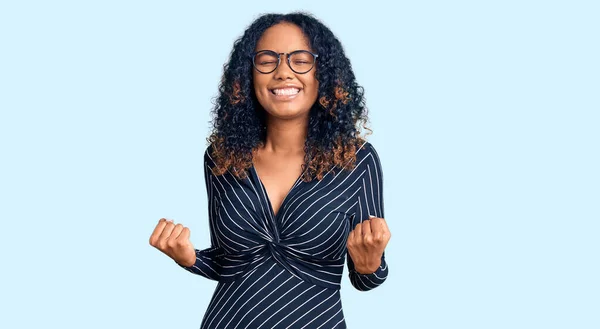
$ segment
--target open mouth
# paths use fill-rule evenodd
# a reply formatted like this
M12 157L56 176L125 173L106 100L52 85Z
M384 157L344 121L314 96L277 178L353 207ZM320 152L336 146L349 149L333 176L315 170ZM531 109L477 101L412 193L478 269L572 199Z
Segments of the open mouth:
M295 88L291 87L293 88L280 88L272 89L271 92L272 94L280 96L290 96L298 94L300 91L300 89L299 88Z

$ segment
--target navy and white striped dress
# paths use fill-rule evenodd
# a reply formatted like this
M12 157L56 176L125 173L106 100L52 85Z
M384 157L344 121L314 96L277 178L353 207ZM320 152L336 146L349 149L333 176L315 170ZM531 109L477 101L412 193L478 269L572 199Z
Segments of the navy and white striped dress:
M191 272L218 282L201 324L201 329L218 328L346 328L340 296L340 283L346 258L350 281L355 288L362 291L373 289L385 281L389 270L383 254L379 269L371 274L361 274L355 271L351 258L347 256L346 241L349 233L357 223L372 216L384 218L382 191L382 171L379 158L373 146L367 142L357 152L356 167L351 171L330 170L321 181L305 182L298 178L275 215L265 189L254 168L250 168L248 178L240 181L230 173L220 176L214 175L210 169L214 166L208 146L204 156L206 185L209 203L209 221L211 248L196 250L197 260L192 267L180 266Z

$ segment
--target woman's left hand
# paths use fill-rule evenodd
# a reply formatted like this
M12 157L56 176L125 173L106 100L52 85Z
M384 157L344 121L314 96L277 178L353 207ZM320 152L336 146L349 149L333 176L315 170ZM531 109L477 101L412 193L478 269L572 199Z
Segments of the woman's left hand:
M389 229L384 218L372 217L357 224L354 229L349 234L347 241L347 246L348 252L355 266L355 270L362 274L370 274L375 272L381 264L381 258L385 248L391 236Z

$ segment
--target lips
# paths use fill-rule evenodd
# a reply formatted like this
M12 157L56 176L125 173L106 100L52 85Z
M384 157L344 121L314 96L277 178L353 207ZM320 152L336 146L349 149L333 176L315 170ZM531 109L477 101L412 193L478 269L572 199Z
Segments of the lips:
M299 93L300 92L300 88L292 87L287 87L285 88L276 88L271 90L272 93L276 95L285 96L295 95Z

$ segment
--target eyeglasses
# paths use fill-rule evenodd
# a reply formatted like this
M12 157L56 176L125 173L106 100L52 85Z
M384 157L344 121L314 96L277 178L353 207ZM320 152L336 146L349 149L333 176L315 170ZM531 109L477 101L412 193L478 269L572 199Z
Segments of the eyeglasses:
M263 50L253 54L252 58L253 62L253 65L257 71L264 74L268 74L274 72L280 64L281 60L281 55L287 55L287 63L293 72L300 74L304 74L310 71L314 66L318 55L306 50L298 50L288 53L279 53L269 50Z

